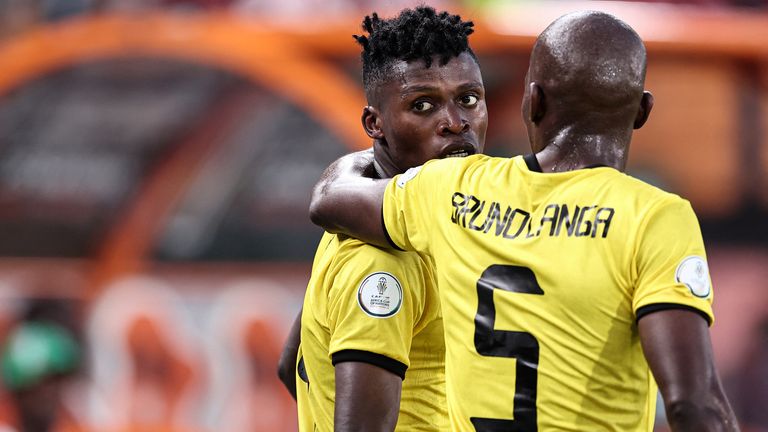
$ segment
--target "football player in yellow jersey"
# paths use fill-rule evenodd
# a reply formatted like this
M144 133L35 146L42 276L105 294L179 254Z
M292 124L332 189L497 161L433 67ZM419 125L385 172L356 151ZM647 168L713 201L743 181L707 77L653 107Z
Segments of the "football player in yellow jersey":
M326 233L321 240L316 253L301 315L300 338L295 335L287 345L282 366L284 382L292 386L286 370L299 339L297 373L293 386L297 396L300 431L442 431L448 428L444 371L445 351L443 328L435 277L428 258L420 254L378 248L345 236ZM388 178L434 158L473 155L481 150L487 124L483 82L478 63L467 41L474 25L446 12L438 13L429 6L403 10L397 18L382 20L375 14L364 19L363 26L368 35L355 37L363 49L363 82L369 106L363 109L362 121L365 131L373 140L372 162L360 167L374 178Z
M708 326L712 323L712 292L704 247L696 217L687 201L623 174L632 132L644 124L654 103L651 94L644 91L646 55L642 40L626 23L600 11L569 14L552 23L537 39L532 52L523 102L523 114L534 153L525 157L495 158L478 155L464 159L433 161L388 181L361 180L352 162L361 163L368 157L359 153L346 157L326 173L313 194L311 218L329 231L349 234L378 245L422 252L434 259L445 327L447 396L453 431L652 431L658 383L673 431L733 431L739 429L714 365Z

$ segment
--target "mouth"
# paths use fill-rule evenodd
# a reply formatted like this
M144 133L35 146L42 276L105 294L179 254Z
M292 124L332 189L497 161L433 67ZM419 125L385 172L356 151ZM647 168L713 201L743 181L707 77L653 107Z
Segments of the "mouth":
M459 158L466 157L472 155L476 153L476 148L468 143L460 143L456 144L450 145L444 149L441 153L441 158Z

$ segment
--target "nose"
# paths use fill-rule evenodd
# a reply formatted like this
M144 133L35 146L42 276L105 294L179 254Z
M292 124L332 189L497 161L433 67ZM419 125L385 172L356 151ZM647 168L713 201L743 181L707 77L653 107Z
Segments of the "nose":
M461 134L469 130L469 123L459 108L454 106L447 106L445 109L445 113L444 118L439 122L438 129L439 134L443 136L453 134Z

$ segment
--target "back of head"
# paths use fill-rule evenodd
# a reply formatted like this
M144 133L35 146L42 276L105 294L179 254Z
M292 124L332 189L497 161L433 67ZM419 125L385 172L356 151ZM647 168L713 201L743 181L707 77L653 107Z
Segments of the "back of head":
M588 11L569 14L558 19L545 29L537 40L532 53L528 80L537 82L547 95L555 100L561 113L576 116L634 114L643 93L646 65L646 51L641 39L631 27L614 16L601 12Z
M393 66L399 61L424 60L426 68L430 67L434 57L438 58L441 65L445 65L450 59L466 52L477 60L468 43L468 36L474 32L472 21L463 21L459 15L452 15L444 11L439 13L429 6L420 6L415 8L402 10L397 17L389 19L381 19L375 11L371 16L365 16L362 26L369 36L353 36L363 48L361 56L363 64L363 83L367 97L370 102L378 85L393 77Z

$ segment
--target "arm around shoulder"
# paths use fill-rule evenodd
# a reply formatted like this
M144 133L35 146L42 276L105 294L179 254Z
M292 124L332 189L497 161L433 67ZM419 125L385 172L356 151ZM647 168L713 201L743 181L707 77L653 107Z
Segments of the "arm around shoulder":
M737 421L724 392L717 372L715 368L707 320L693 311L682 309L668 309L654 312L639 318L638 328L643 351L661 392L669 423L673 432L690 431L705 432L724 431L731 432L739 430Z
M390 247L381 222L382 199L389 180L373 179L366 176L372 168L373 153L370 149L344 156L328 167L313 190L309 209L310 219L328 232L345 234L379 246Z

